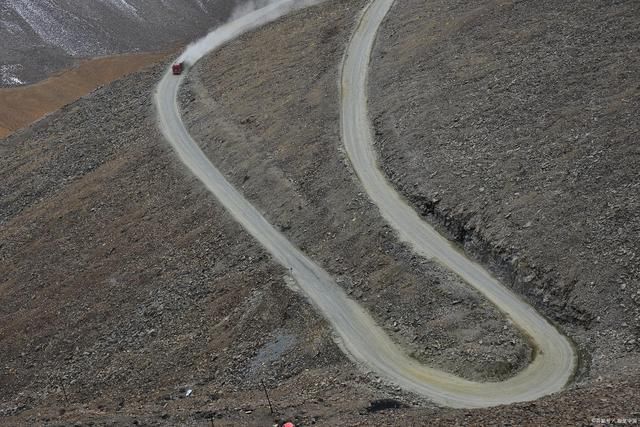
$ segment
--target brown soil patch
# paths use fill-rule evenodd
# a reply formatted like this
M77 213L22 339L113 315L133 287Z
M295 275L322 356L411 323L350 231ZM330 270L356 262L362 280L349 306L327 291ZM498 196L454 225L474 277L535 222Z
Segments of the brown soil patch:
M84 96L99 87L168 57L168 52L145 54L130 54L97 58L84 61L75 67L64 71L45 80L32 85L0 89L0 138L4 138L11 133L32 123L49 113Z

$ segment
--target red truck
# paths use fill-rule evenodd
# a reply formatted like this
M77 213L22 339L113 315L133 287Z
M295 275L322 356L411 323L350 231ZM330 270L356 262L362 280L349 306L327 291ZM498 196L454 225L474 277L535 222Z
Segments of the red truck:
M172 71L173 75L181 75L184 69L184 62L180 62L172 65Z

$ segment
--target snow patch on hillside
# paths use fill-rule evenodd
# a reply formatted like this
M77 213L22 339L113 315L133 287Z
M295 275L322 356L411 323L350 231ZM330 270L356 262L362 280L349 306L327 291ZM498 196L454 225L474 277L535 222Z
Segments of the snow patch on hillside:
M18 64L6 64L4 65L0 65L0 83L4 86L15 86L25 84L17 75L22 71L22 65Z
M62 49L70 55L79 55L91 53L96 53L96 47L80 39L77 34L69 30L61 18L65 13L62 9L58 8L51 0L12 0L11 4L16 12L33 30L44 42L58 47ZM69 14L67 18L71 21L80 21L77 17Z
M100 0L114 7L120 11L125 13L127 15L131 15L139 20L143 19L139 16L137 8L130 3L125 0Z

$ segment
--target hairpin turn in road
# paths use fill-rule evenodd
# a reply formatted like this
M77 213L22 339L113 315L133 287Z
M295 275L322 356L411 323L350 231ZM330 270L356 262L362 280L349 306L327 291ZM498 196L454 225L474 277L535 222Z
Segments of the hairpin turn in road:
M185 73L175 77L169 69L158 85L154 98L161 130L182 161L200 180L239 223L268 250L277 262L288 268L306 297L329 322L343 351L358 364L406 390L425 396L441 405L455 407L484 407L536 399L561 390L573 376L576 360L575 353L570 341L533 308L494 278L481 266L468 259L420 218L389 184L378 168L367 110L366 83L371 51L379 27L393 4L393 0L373 0L363 13L344 58L341 80L341 120L343 140L354 169L367 193L402 240L411 244L418 254L437 260L479 291L509 317L517 327L531 339L536 355L532 363L514 377L501 382L480 383L471 381L422 365L410 358L388 336L362 307L347 296L330 275L290 242L263 217L224 177L210 161L191 137L182 121L177 101L179 89ZM240 35L276 19L291 11L318 2L301 2L293 0L281 0L220 27L198 42L188 47L179 60L191 66L208 53Z

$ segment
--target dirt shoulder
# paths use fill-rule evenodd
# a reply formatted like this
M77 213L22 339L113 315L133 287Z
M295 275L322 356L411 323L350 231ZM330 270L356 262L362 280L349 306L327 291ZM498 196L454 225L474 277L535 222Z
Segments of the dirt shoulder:
M370 107L382 165L390 180L412 202L416 209L510 282L513 288L559 324L577 343L582 355L581 377L590 382L599 378L637 376L640 324L640 248L637 237L640 233L640 153L637 141L640 124L640 79L636 71L640 55L639 11L637 2L593 2L588 5L555 1L532 2L486 1L471 4L439 1L427 3L413 0L396 4L385 24L375 49L370 80Z

